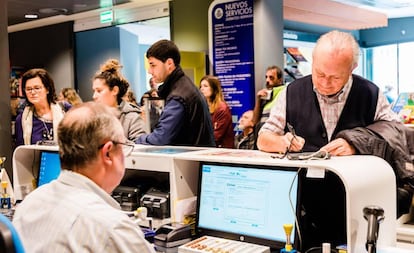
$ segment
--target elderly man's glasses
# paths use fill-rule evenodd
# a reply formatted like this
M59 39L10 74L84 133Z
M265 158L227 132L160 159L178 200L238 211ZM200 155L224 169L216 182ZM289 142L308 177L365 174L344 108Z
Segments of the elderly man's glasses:
M25 89L26 93L33 93L31 92L39 93L43 88L43 86L34 86L36 87L31 88L33 87L26 87Z
M128 140L125 142L121 142L111 141L116 145L122 145L123 153L125 157L129 156L132 152L134 148L134 142Z
M124 142L120 142L112 140L110 141L116 145L122 145L122 147L123 153L125 157L129 156L132 152L134 148L135 144L134 142L127 140ZM101 144L98 149L100 149L106 144Z

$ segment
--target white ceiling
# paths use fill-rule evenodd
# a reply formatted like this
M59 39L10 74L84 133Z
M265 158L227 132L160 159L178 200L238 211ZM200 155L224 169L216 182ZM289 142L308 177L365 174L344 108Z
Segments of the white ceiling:
M31 13L35 13L39 14L39 18L47 18L56 15L72 16L75 14L97 8L99 7L103 0L8 0L8 14L9 26L29 22L31 21L24 18L24 14ZM370 10L387 14L387 18L394 18L414 16L414 0L324 0L324 2L339 3L354 7L356 6L362 9ZM110 0L114 5L129 2L139 3L143 5L148 5L154 2L160 2L160 0ZM300 5L313 4L322 1L312 0L293 0ZM321 4L318 6L312 6L316 9L323 9L325 4ZM342 14L336 11L331 12L332 16ZM54 13L45 13L44 10L54 10ZM283 0L284 4L292 0ZM311 23L306 21L298 21L300 22ZM64 14L61 10L67 10Z
M414 16L414 0L333 0L331 1L339 2L345 4L356 6L370 10L382 12L386 14L390 18L394 18L409 17Z

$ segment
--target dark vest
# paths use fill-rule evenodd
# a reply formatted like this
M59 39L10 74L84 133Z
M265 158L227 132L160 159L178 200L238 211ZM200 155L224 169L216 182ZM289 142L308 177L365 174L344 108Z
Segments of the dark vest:
M328 143L328 136L323 122L319 105L316 94L313 90L313 85L311 75L297 80L288 85L287 89L286 106L286 122L289 122L295 129L297 135L303 137L306 142L303 151L315 151ZM375 84L357 75L353 75L353 84L338 122L331 139L335 139L336 134L342 130L349 129L362 126L363 127L373 123L375 115L379 89Z
M159 92L159 96L165 99L167 105L171 99L179 101L184 105L185 111L185 116L183 126L180 130L177 136L170 145L200 146L207 147L215 147L214 137L210 113L204 97L199 90L189 78L185 75L180 66L178 66L170 75L160 87Z

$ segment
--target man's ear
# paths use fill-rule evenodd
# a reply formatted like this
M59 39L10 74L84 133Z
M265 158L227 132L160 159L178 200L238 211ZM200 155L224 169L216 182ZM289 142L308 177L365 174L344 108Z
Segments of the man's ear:
M168 58L166 61L167 65L169 69L174 69L175 65L174 60L172 58Z
M110 158L110 153L113 148L114 145L112 141L109 141L105 143L100 152L101 155L103 160L106 159Z
M358 63L353 63L351 72L355 70L358 66Z

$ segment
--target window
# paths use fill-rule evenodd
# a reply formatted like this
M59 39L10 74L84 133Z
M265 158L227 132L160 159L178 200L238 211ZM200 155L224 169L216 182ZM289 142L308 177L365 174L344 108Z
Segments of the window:
M405 43L401 43L382 46L366 49L367 53L367 59L366 64L368 72L367 73L367 78L371 80L380 87L380 88L385 94L393 99L396 99L398 95L403 92L413 92L414 90L412 74L412 62L414 58L414 42L409 42Z

